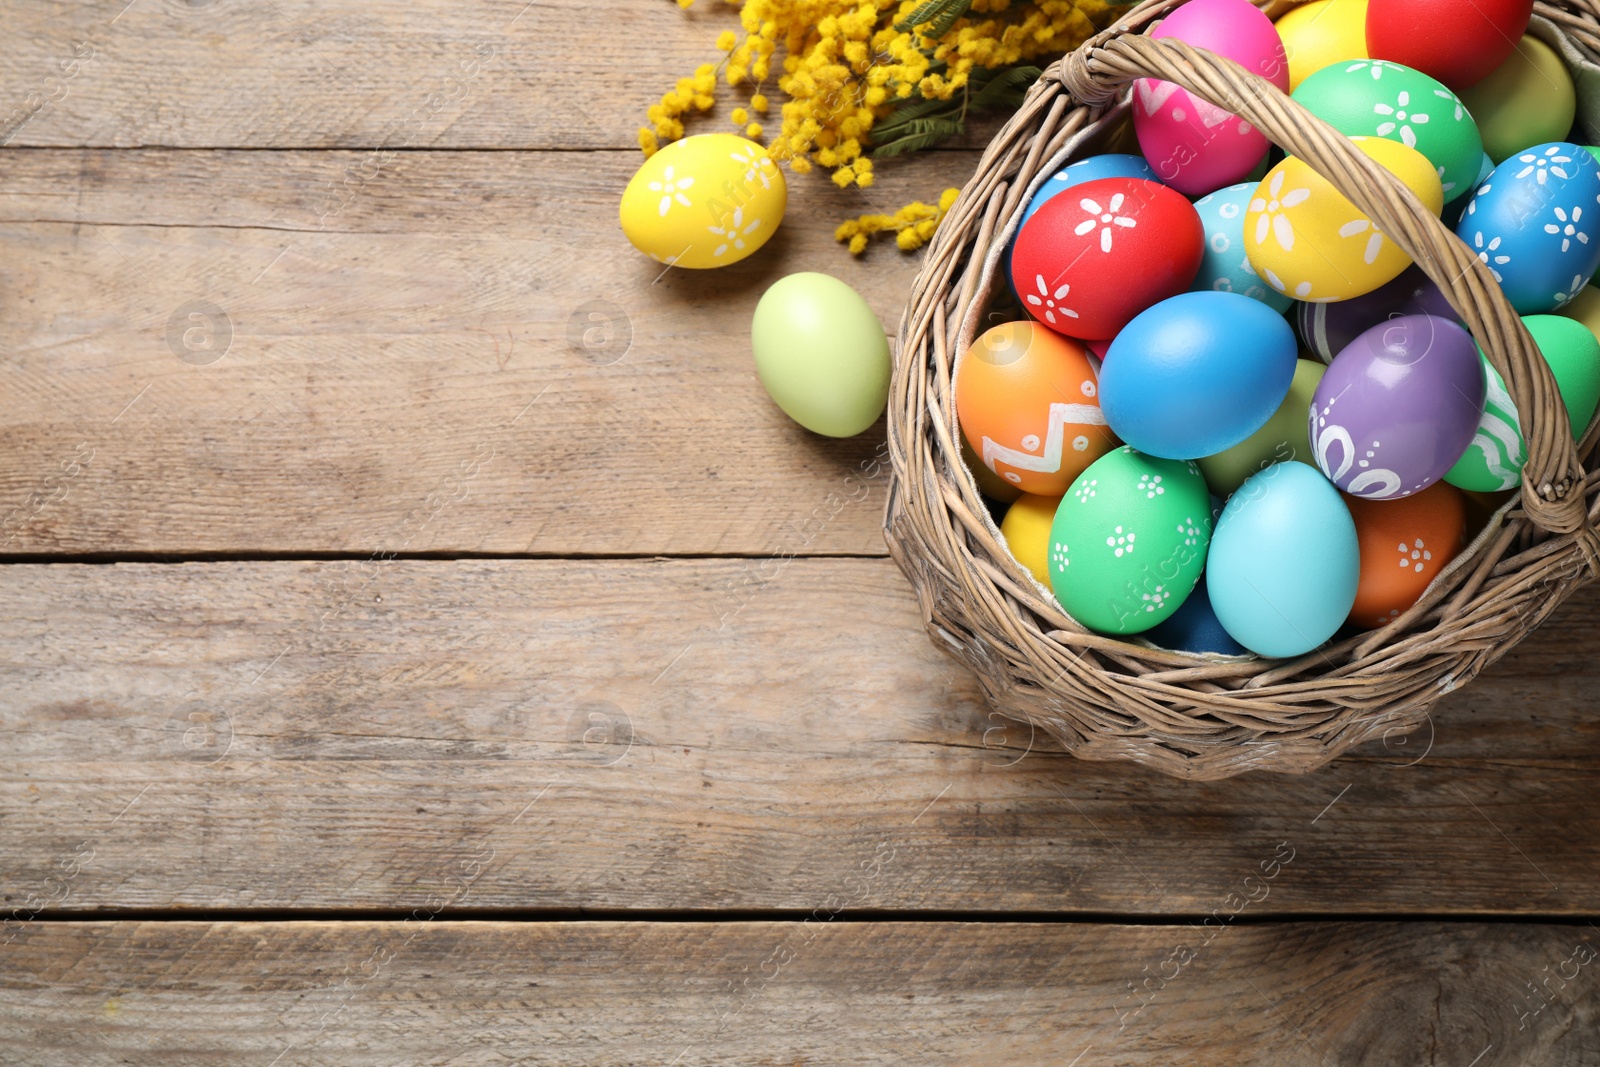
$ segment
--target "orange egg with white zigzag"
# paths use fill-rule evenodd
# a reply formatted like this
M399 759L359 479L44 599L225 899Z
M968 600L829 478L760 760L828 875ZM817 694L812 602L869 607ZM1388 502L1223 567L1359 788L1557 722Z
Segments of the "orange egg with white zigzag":
M1047 496L1061 496L1084 469L1119 443L1108 427L1099 402L1098 364L1082 344L1032 322L1012 322L991 328L977 338L957 364L954 388L957 416L963 436L988 469L1023 492Z

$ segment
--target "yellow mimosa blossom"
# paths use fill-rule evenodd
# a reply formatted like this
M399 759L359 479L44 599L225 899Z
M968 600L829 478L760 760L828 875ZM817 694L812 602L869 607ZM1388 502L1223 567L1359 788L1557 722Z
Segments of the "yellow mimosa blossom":
M770 78L787 97L768 145L769 156L799 174L822 166L840 188L870 187L874 179L869 153L892 154L921 147L962 128L969 102L985 103L984 88L1036 60L1039 67L1080 44L1127 4L1103 0L726 0L739 9L740 32L722 31L715 45L727 54L721 77L731 87L751 86L748 108L735 108L731 119L754 139L764 130L751 116L769 112L765 86ZM892 215L867 215L841 225L836 236L858 255L874 234L893 232L900 248L911 250L924 245L954 202L955 190L947 190L936 205L913 202ZM712 108L717 78L715 68L704 64L647 111L650 125L640 130L639 143L647 155L684 134L683 116ZM899 108L920 108L891 122ZM694 0L676 0L687 9Z

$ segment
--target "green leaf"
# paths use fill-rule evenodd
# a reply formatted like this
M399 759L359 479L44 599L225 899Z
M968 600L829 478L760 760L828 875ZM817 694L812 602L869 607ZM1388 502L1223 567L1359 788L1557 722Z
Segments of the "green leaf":
M908 32L922 26L919 31L924 37L937 40L949 32L955 22L966 15L970 9L972 0L926 0L905 19L895 24L895 29L900 32Z
M959 114L959 100L922 99L910 98L894 110L888 118L874 125L870 135L875 142L886 142L906 132L906 127L914 120L933 117L956 118Z
M902 133L893 139L884 141L873 149L872 155L873 159L883 159L921 150L964 132L966 124L958 119L946 117L912 119L904 124Z
M976 110L985 110L1003 107L1013 109L1020 106L1027 90L1043 74L1039 68L1031 66L1014 66L996 71L979 86L970 98L969 107Z

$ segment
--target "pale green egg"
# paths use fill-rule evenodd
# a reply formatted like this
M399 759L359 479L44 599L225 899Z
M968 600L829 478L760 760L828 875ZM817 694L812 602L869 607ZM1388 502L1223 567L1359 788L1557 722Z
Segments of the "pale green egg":
M864 299L847 284L831 276L811 271L788 275L772 285L759 301L752 323L752 348L760 381L777 405L800 425L823 436L850 437L867 430L885 411L891 372L890 351L882 326Z
M1462 91L1460 98L1477 122L1486 151L1497 164L1525 149L1536 145L1565 140L1576 115L1576 94L1573 80L1558 53L1536 37L1525 36L1510 57L1484 80Z
M1241 443L1223 452L1198 460L1198 464L1211 490L1224 497L1233 493L1252 475L1278 462L1297 461L1316 466L1316 461L1310 444L1308 415L1316 389L1328 367L1317 361L1302 359L1297 362L1290 390L1277 411L1260 430Z

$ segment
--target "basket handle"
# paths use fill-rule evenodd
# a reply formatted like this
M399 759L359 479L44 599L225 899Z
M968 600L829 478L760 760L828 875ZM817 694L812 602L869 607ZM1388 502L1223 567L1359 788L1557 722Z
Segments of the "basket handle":
M1522 502L1531 521L1552 534L1581 534L1585 544L1596 540L1586 512L1584 472L1569 430L1569 419L1547 363L1483 262L1429 211L1399 179L1361 152L1348 138L1280 91L1274 84L1234 62L1172 38L1157 39L1134 31L1180 4L1181 0L1161 0L1135 8L1131 15L1066 56L1050 71L1073 97L1090 106L1110 106L1133 80L1148 77L1174 82L1197 97L1244 118L1290 154L1303 160L1349 199L1418 264L1440 288L1503 377L1518 409L1529 452L1522 478Z

